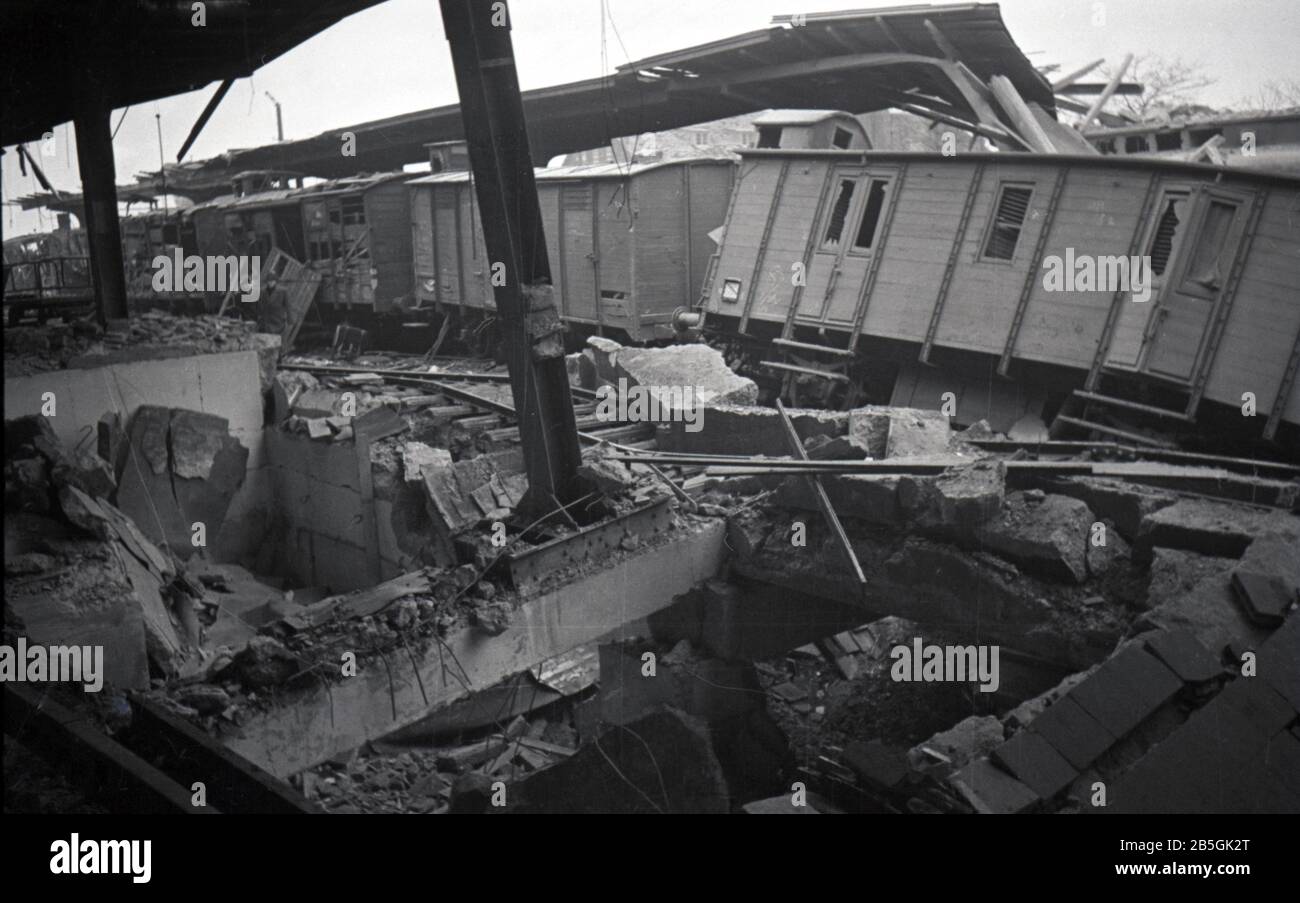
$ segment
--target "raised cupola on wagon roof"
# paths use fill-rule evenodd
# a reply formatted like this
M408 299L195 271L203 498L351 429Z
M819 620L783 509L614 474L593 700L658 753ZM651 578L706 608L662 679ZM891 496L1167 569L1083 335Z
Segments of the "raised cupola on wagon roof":
M872 145L860 121L846 112L830 110L770 110L754 119L753 124L758 133L757 147L768 149L824 149L855 150L870 149Z

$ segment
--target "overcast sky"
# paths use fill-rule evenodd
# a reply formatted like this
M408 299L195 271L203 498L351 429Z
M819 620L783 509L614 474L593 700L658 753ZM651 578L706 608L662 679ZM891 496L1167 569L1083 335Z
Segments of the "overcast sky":
M235 84L187 156L198 160L231 148L256 146L275 140L275 111L265 92L281 101L287 139L306 137L333 128L457 101L437 0L390 0L349 18ZM1002 15L1011 34L1036 65L1059 63L1066 72L1101 56L1117 62L1126 51L1202 63L1215 83L1199 92L1202 103L1223 108L1257 96L1265 82L1300 78L1300 0L1001 0ZM595 77L626 61L766 27L774 14L897 5L869 0L605 0L604 37L602 41L602 0L513 0L513 42L524 89ZM215 86L130 108L114 142L119 185L130 182L138 171L159 168L159 151L155 115L160 115L164 155L171 161ZM55 157L38 157L51 181L59 188L78 190L79 180L70 124L57 127ZM40 189L32 175L20 175L15 153L4 155L4 200ZM3 222L5 236L40 230L50 220L5 204ZM1095 25L1099 7L1105 24Z

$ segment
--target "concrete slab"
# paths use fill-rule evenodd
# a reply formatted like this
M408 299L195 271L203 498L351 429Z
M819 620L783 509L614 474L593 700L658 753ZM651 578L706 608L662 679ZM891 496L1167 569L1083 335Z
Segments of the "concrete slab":
M1050 706L1031 722L1030 729L1049 743L1071 766L1080 771L1085 770L1113 744L1116 738L1072 699L1066 695Z
M723 521L711 519L661 545L642 548L609 567L531 600L515 611L507 631L492 638L470 627L453 633L440 643L415 652L420 679L408 664L394 667L391 677L381 663L364 669L355 677L329 687L282 694L275 708L250 716L237 733L223 739L234 750L277 776L284 777L409 724L437 707L594 639L671 604L675 598L717 573L723 559ZM461 665L459 678L448 670L454 658ZM630 586L645 588L631 593Z
M1092 675L1067 694L1115 737L1121 739L1167 702L1183 687L1183 683L1167 668L1137 644L1130 644L1106 662Z
M1026 811L1040 803L1042 799L1023 783L995 766L987 759L980 758L972 762L954 774L950 779L951 784L978 812L986 814L1013 814Z
M1242 556L1255 538L1273 533L1284 535L1294 545L1300 545L1300 518L1283 511L1270 511L1200 499L1184 499L1146 516L1141 523L1134 544L1135 559L1149 562L1154 547L1183 549L1207 555L1237 558Z
M1218 657L1199 642L1192 630L1184 629L1155 631L1144 638L1147 648L1182 680L1188 683L1201 683L1223 675L1224 669Z
M1049 742L1037 733L1027 730L1018 733L993 751L991 758L1042 798L1050 799L1071 783L1080 773Z

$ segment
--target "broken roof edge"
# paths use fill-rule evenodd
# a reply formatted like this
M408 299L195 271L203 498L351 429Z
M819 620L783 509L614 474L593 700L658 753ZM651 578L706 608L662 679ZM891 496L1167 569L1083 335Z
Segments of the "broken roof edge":
M938 162L949 164L969 160L995 164L1015 165L1034 164L1148 169L1166 172L1183 172L1205 177L1229 176L1280 184L1300 189L1300 176L1282 172L1230 166L1226 167L1168 159L1142 154L1114 155L1051 154L1023 151L974 151L950 155L928 151L750 148L740 148L735 152L742 157L806 157L829 156L866 163L871 161L922 162Z

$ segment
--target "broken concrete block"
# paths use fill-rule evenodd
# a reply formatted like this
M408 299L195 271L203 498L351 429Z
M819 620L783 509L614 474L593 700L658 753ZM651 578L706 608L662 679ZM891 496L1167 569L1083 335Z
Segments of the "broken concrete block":
M900 483L905 478L895 475L821 475L821 482L839 517L886 525L900 525L902 518L898 500ZM781 507L796 508L808 511L818 511L815 494L804 476L789 477L780 484L773 498L773 504Z
M859 460L869 457L870 453L866 446L852 436L838 436L834 437L818 436L805 443L805 450L811 460Z
M993 751L991 758L1044 799L1050 799L1071 783L1080 774L1047 740L1030 729L1019 733Z
M1098 579L1103 578L1115 569L1128 563L1131 558L1131 549L1113 523L1102 522L1106 532L1095 537L1090 528L1086 546L1086 560L1088 573L1091 578Z
M990 715L981 716L971 715L947 730L939 732L909 751L909 760L916 765L934 762L925 750L940 754L955 768L960 768L977 758L986 755L1005 741L1005 734L1003 726L999 719Z
M699 416L701 430L694 432L686 431L686 423L678 421L659 425L657 432L660 449L666 451L723 454L765 455L783 457L790 453L787 435L779 412L773 408L730 404L707 404ZM849 413L811 409L788 409L788 413L799 436L804 441L820 435L831 437L842 435L847 427Z
M132 559L129 553L104 555L105 547L89 540L75 540L84 548L75 567L64 568L43 579L6 582L5 602L7 627L12 613L23 626L20 635L25 635L30 643L45 645L100 646L103 651L101 676L106 684L123 689L147 689L151 681L140 606L133 595L131 584L118 561Z
M314 440L318 439L331 438L333 435L333 431L330 426L326 417L307 418L305 421L308 437Z
M188 479L207 479L211 472L214 460L229 437L229 423L225 418L200 412L176 409L171 411L169 430L170 449L172 470L177 476Z
M1026 811L1040 802L1040 797L1020 781L990 763L988 759L980 758L968 764L953 775L950 781L953 787L977 812L985 814L1013 814Z
M1218 658L1197 640L1193 632L1186 629L1156 631L1144 637L1148 650L1158 658L1182 680L1188 683L1202 683L1224 675L1224 669Z
M749 405L757 402L757 386L752 380L738 375L728 367L720 351L704 344L685 344L663 347L637 348L623 346L614 353L615 372L618 377L625 377L632 385L694 388L696 401Z
M1239 567L1232 572L1231 583L1234 596L1252 622L1261 626L1272 627L1280 626L1297 598L1295 591L1281 578L1273 575Z
M52 485L47 461L39 456L7 459L4 466L5 506L7 510L43 514L51 510Z
M947 416L938 411L904 407L878 406L866 406L849 411L848 436L857 444L866 449L869 457L876 458L946 454L951 451L952 432Z
M1300 519L1284 511L1268 511L1204 499L1184 499L1146 516L1141 523L1134 545L1134 558L1141 561L1150 561L1153 547L1177 548L1217 556L1239 558L1256 537L1274 533L1287 537L1294 547L1300 546Z
M401 448L401 457L404 482L422 482L426 471L430 472L449 467L453 464L451 453L446 449L432 447L422 442L412 441L404 444Z
M883 457L893 458L945 454L951 450L952 432L947 415L937 411L913 408L892 407L884 408L866 409L878 413L883 412L888 420L887 441Z
M1085 503L1065 496L1048 495L1039 503L1031 503L1022 492L1008 494L1004 508L999 517L983 525L975 534L979 544L1031 574L1063 582L1082 583L1088 578L1087 549L1093 517Z
M204 684L197 684L183 687L176 692L175 698L184 705L191 707L201 715L209 715L218 714L226 710L231 702L229 695L220 687Z
M1113 522L1125 539L1131 542L1135 539L1144 518L1178 501L1178 497L1160 489L1109 479L1094 477L1069 477L1045 481L1045 485L1054 492L1083 500L1099 519Z
M223 679L237 679L246 689L261 690L280 684L297 674L301 667L296 656L275 639L267 636L258 636L249 641L248 645L237 654L229 666L219 676Z
M85 451L78 451L71 456L70 460L55 467L52 473L52 479L57 487L69 482L94 498L107 500L111 498L116 488L116 482L113 472L108 463L95 454Z
M502 487L502 497L510 501L513 508L522 497L521 474L523 467L522 453L514 449L506 451L480 455L474 458L457 462L448 468L423 472L423 483L427 499L430 519L448 533L454 533L480 521L489 513L474 499L474 492L485 485L491 487L493 477L499 475L497 485ZM495 491L492 493L494 507L502 507Z
M899 507L903 516L921 528L973 535L974 531L1000 514L1005 498L1005 465L1000 461L980 461L964 466L950 469L936 477L905 475L899 478L898 493Z
M577 471L577 477L604 495L616 495L627 491L639 482L627 465L610 457L600 449L588 451Z
M304 389L292 407L292 413L308 419L323 418L343 413L340 393L335 390L319 387ZM359 411L349 413L359 413Z
M1085 770L1115 743L1116 738L1072 699L1067 695L1059 699L1031 721L1031 732L1045 740L1075 769Z

